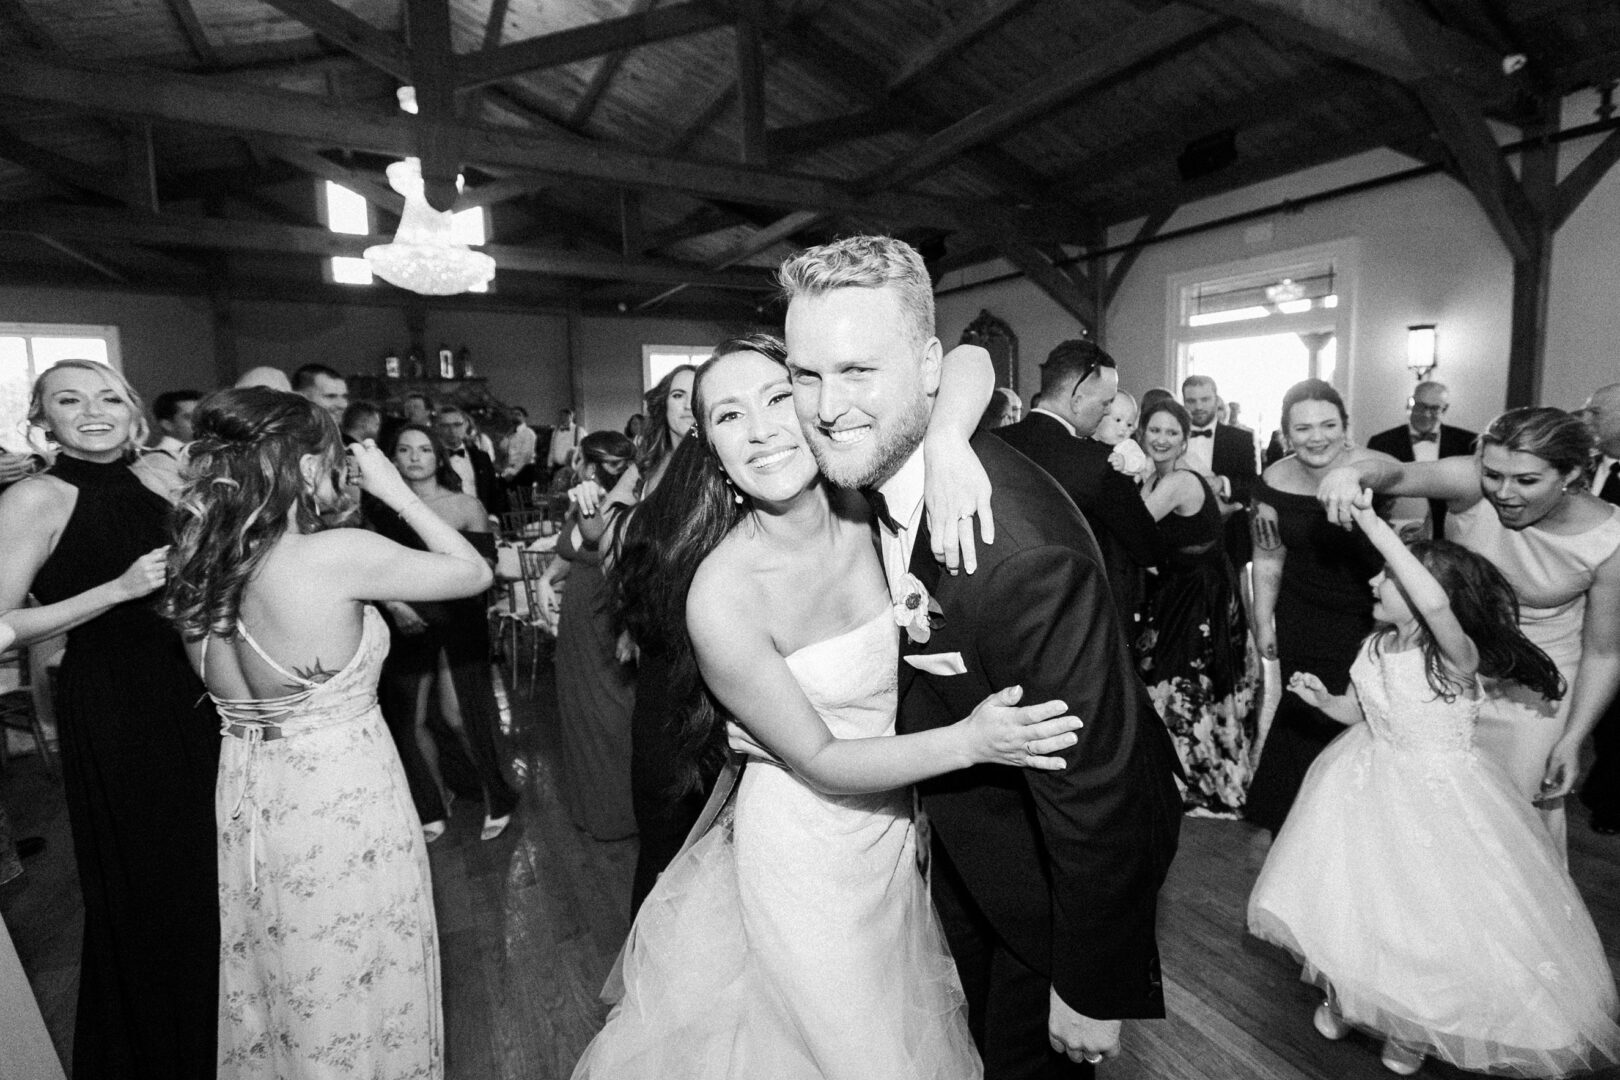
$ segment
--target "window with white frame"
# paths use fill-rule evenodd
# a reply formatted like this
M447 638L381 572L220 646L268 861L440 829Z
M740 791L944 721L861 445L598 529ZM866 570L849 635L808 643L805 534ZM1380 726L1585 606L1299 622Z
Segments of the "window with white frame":
M1343 367L1348 364L1356 256L1354 241L1345 241L1174 275L1169 282L1167 341L1174 387L1193 374L1212 377L1223 401L1240 406L1237 422L1256 431L1262 441L1279 426L1281 400L1288 387L1305 378L1320 378L1346 389Z
M643 374L644 390L650 390L672 370L686 364L699 366L713 354L714 345L690 346L664 345L643 345Z
M330 231L353 235L370 235L373 230L371 208L364 196L330 180L322 182L321 199L323 217ZM456 212L452 217L452 236L459 242L476 247L487 243L487 210L480 206ZM372 270L364 258L355 256L334 256L329 259L327 269L331 281L341 284L370 285L375 280ZM468 290L475 292L489 292L489 286L485 283Z
M118 327L109 325L18 323L0 322L0 448L13 452L26 451L27 408L33 384L38 375L59 361L67 359L87 359L101 362L121 371L121 360Z

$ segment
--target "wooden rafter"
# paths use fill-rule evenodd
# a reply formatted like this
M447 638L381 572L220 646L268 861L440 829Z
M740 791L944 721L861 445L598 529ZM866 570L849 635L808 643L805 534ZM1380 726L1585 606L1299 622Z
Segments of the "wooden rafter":
M1557 186L1550 217L1554 229L1560 229L1598 183L1620 159L1620 129L1608 134Z
M928 138L922 145L901 155L863 180L862 186L871 189L901 185L923 175L972 148L1001 138L1112 78L1183 49L1215 33L1221 25L1217 18L1172 4L1140 20L1075 57L1057 69L988 104Z
M996 247L1005 258L1026 275L1029 281L1087 328L1095 327L1098 311L1089 288L1069 273L1055 265L1051 259L1033 245L997 239Z
M888 83L889 95L904 94L938 71L974 43L1032 5L1033 0L980 0L964 9L952 12L956 20L904 60Z
M706 0L690 0L670 6L591 23L460 57L455 67L458 88L468 89L551 67L566 65L624 49L710 30L731 22L731 17L720 5Z
M301 23L320 36L407 84L412 78L407 50L402 42L330 0L263 0L269 5Z
M208 68L222 67L220 55L209 38L205 29L197 15L192 0L167 0L168 6L194 54L202 65Z
M385 183L334 161L307 147L280 142L265 144L273 155L315 177L337 183L359 194L369 202L398 215L403 213L404 199Z
M19 137L6 128L0 128L0 157L22 167L41 174L66 185L123 202L129 197L129 188L120 177L35 144Z
M596 107L610 86L625 58L629 55L629 50L622 49L604 56L598 64L586 88L570 114L568 121L569 126L576 129L584 129ZM657 4L659 0L634 0L628 14L641 14Z
M33 234L34 238L74 260L96 271L106 277L120 284L127 284L129 279L121 270L73 245L64 242L46 234Z
M1143 248L1133 247L1121 254L1106 276L1106 280L1102 285L1102 307L1106 309L1112 304ZM1157 209L1144 220L1133 238L1135 244L1143 244L1157 234L1174 214L1176 207Z
M123 133L124 163L124 177L127 194L124 200L132 206L156 212L160 209L157 189L156 162L151 123L138 123L125 126Z
M1461 91L1438 80L1426 79L1412 87L1451 153L1470 190L1515 261L1527 258L1535 246L1536 214L1519 181L1508 167L1482 113Z
M64 242L104 240L208 250L320 256L360 255L368 245L388 242L389 237L339 234L317 227L82 207L0 204L0 232L45 235ZM556 276L644 282L650 284L688 284L725 289L766 291L773 287L767 274L743 270L709 271L699 267L659 261L505 245L487 245L481 249L494 257L501 268Z
M405 0L410 44L410 65L418 110L413 122L426 202L436 210L449 211L456 203L462 161L460 131L457 121L449 8L444 0Z
M179 74L46 57L26 50L0 50L0 92L32 100L72 104L86 112L211 128L242 136L273 136L319 147L355 149L402 157L417 152L416 117L381 112L302 95ZM909 193L862 193L841 182L811 175L666 157L621 147L528 133L505 127L458 124L455 132L463 141L463 163L575 180L591 180L647 190L672 190L749 205L859 213L879 221L928 224L936 228L993 227L1009 235L1043 237L1053 233L1044 221L994 203L963 201Z
M1411 0L1385 0L1350 3L1324 3L1317 0L1190 0L1202 8L1245 22L1268 36L1296 42L1408 84L1433 76L1465 90L1486 104L1498 105L1511 100L1521 84L1503 71L1501 54L1471 37L1441 25L1417 9L1404 10Z

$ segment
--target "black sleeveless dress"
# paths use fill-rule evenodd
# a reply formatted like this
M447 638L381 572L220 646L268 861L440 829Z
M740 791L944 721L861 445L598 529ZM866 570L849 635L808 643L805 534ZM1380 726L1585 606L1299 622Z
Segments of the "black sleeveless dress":
M158 593L114 608L69 632L57 697L66 799L86 912L73 1058L74 1080L101 1078L173 1080L214 1077L217 1024L219 925L213 796L221 741L214 709L187 661L179 635L155 613ZM120 576L136 558L168 542L166 501L143 485L124 463L99 464L61 455L50 474L78 488L79 498L58 543L35 577L32 592L42 604L57 603Z
M1256 680L1247 645L1247 628L1233 567L1227 556L1217 500L1206 482L1195 474L1206 495L1199 512L1186 516L1167 514L1157 525L1169 554L1147 589L1144 677L1156 706L1172 736L1184 774L1182 789L1184 810L1201 815L1236 817L1244 805L1251 772L1250 751L1254 732Z
M1284 685L1295 672L1315 673L1333 695L1345 693L1351 668L1363 640L1373 629L1371 577L1383 566L1382 558L1360 530L1347 531L1329 522L1316 496L1279 491L1261 482L1254 488L1254 499L1275 508L1285 557L1274 617L1279 662ZM1274 832L1281 827L1316 756L1345 728L1294 694L1285 690L1272 722L1250 790L1246 811L1246 819Z

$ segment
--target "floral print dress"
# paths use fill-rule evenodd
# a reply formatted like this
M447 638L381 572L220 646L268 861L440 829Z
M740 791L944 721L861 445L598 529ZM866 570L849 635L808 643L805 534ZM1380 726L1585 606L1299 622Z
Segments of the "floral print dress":
M1144 677L1155 705L1172 736L1184 774L1181 784L1185 811L1200 816L1238 817L1243 807L1251 773L1250 753L1254 732L1258 664L1248 645L1247 630L1234 573L1222 545L1222 526L1216 498L1200 476L1206 499L1198 512L1187 517L1169 514L1158 523L1170 554L1149 586L1141 651Z
M377 704L376 686L389 641L387 626L375 608L366 606L359 650L338 674L322 684L293 675L264 653L240 624L241 639L300 690L274 700L215 699L225 735L216 794L221 934L218 1078L438 1080L444 1076L439 961L426 846L397 754Z

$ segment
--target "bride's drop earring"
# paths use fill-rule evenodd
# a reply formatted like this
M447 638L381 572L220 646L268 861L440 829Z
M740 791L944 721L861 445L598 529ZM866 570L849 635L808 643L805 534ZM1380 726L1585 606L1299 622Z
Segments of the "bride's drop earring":
M733 502L740 505L744 502L744 498L742 494L736 487L728 473L725 473L725 480L726 485L731 492Z

